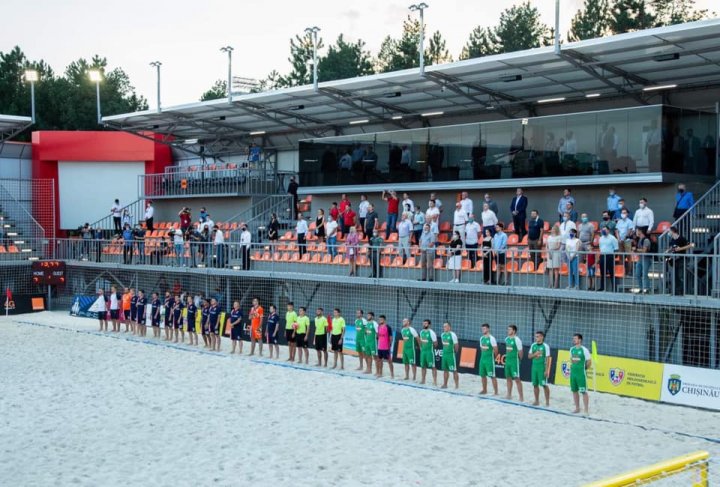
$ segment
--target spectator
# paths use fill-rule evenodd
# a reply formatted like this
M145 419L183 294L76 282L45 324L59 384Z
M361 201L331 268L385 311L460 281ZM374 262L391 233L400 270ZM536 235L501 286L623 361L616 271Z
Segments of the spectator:
M329 254L334 258L337 253L337 239L338 223L334 220L332 216L328 216L328 220L325 224L325 228L327 235L327 249Z
M695 136L693 129L688 129L687 128L683 154L685 163L685 173L696 174L700 174L704 172L700 163L699 165L701 150L701 143L699 138Z
M608 231L610 235L616 235L616 223L613 219L613 214L608 210L602 212L602 220L599 224L599 230L605 229L609 230ZM618 213L618 217L621 215Z
M403 264L405 264L410 256L410 238L413 229L413 225L410 219L410 212L404 212L401 221L398 225L398 241Z
M507 236L504 231L504 223L498 222L495 228L496 231L493 237L492 245L494 258L497 266L497 272L492 274L492 283L494 284L507 285L506 257L507 245ZM499 278L502 273L502 282Z
M126 224L123 228L122 236L123 244L123 264L132 264L133 244L133 233L131 228L129 224Z
M382 268L380 265L380 254L382 250L384 242L376 227L370 235L371 235L369 242L370 246L371 260L371 271L370 278L382 278Z
M145 223L147 230L151 232L154 231L154 224L153 226L154 218L154 208L151 200L148 200L144 216Z
M115 234L117 235L121 234L123 230L122 223L122 208L120 205L119 199L115 199L110 211L113 219L114 229Z
M498 223L496 213L491 210L488 203L483 203L483 210L481 216L482 219L483 233L485 229L489 229L493 237L495 233L495 227Z
M178 215L180 220L180 228L181 234L186 233L189 229L191 225L192 218L191 217L191 209L187 207L183 207Z
M407 145L403 145L405 146L402 146L401 161L400 160L401 167L405 168L409 168L411 161L411 152Z
M315 230L315 234L318 238L319 242L324 242L326 236L325 217L325 213L323 209L318 209L317 213Z
M145 245L146 231L139 222L135 227L133 234L133 240L135 241L138 254L138 262L141 264L145 264Z
M420 238L420 263L422 271L422 276L421 281L434 281L434 266L435 252L436 238L435 234L431 232L430 224L426 223L423 228L423 232Z
M80 230L82 241L81 253L80 257L81 259L90 260L90 242L94 237L95 233L93 229L90 227L89 223L85 223Z
M572 131L568 131L566 137L567 137L565 141L563 149L563 155L568 156L574 157L577 153L577 142Z
M199 222L203 223L203 224L207 222L209 216L205 207L201 207L199 213L199 217L198 215Z
M252 238L251 234L248 229L247 225L244 222L241 227L240 242L240 246L242 261L242 270L250 270L250 256L251 252Z
M122 214L122 222L123 228L127 225L132 227L132 216L127 208L124 208Z
M579 285L579 272L578 265L580 246L581 246L580 241L576 238L577 234L577 230L573 229L569 231L567 240L565 243L565 249L566 259L568 263L568 289L578 289Z
M528 224L528 248L531 253L535 269L537 269L542 259L541 252L542 248L545 222L540 218L538 210L532 210Z
M463 242L459 231L455 230L451 240L448 245L449 251L449 255L447 263L447 269L453 270L453 278L449 282L458 283L460 282L462 263L462 254Z
M650 233L653 227L654 221L654 215L652 210L647 207L647 198L641 198L639 202L639 206L635 213L633 220L634 227L637 229L642 229L647 236Z
M407 192L403 193L403 199L401 203L402 208L401 209L400 213L408 212L412 215L415 211L415 205L413 200L412 200Z
M526 212L528 201L527 197L525 196L522 188L517 188L515 197L513 197L510 207L513 220L513 225L516 233L521 241L526 233Z
M343 227L345 230L345 232L349 232L351 228L354 228L356 223L355 219L356 215L352 208L351 204L348 202L347 207L346 205L345 210L342 214Z
M471 266L474 270L477 260L477 252L479 240L482 231L480 225L476 222L473 214L470 214L468 222L466 226L465 247L466 247Z
M462 206L463 211L465 212L467 216L474 213L473 201L469 197L469 193L465 191L461 193L461 198L460 202Z
M428 208L425 213L425 218L426 222L428 222L432 221L433 217L438 216L439 216L440 212L436 205L436 201L431 199L428 203Z
M153 249L151 253L151 264L158 265L162 265L165 260L165 256L170 254L172 244L171 240L171 236L168 234L162 238L158 246Z
M558 289L560 281L560 273L562 262L562 238L559 225L555 224L552 228L547 243L547 258L546 269L547 269L551 288Z
M648 255L651 248L651 242L647 235L641 230L636 231L637 239L631 250L636 254L636 260L634 272L639 293L648 293L650 289L650 283L648 274L652 264L652 256Z
M202 226L208 230L208 232L212 232L212 230L215 226L215 222L212 219L209 213L207 213L205 217L204 223L202 223Z
M675 207L673 213L673 219L676 220L678 219L687 211L694 205L694 198L692 192L686 191L686 187L684 183L680 183L677 189L677 193L675 197Z
M629 218L629 214L627 209L621 209L620 219L616 223L616 231L615 235L619 243L624 242L632 237L633 232L635 228L633 221Z
M574 204L569 202L566 206L566 211L569 215L570 221L574 222L578 222L579 221L577 212L574 208Z
M293 218L297 220L298 214L299 204L298 193L299 185L296 180L294 176L291 176L288 186L287 193L292 196L293 204L292 206L293 210Z
M581 243L580 250L584 252L591 250L595 235L595 229L594 225L590 222L586 213L581 214L581 223L577 227L578 237Z
M606 200L606 209L609 214L611 218L617 218L619 215L620 207L619 202L621 201L621 197L616 194L615 188L610 188Z
M339 208L337 202L333 202L329 211L329 215L338 223L340 232L344 232L343 231L342 221L341 221Z
M345 212L345 210L351 203L347 195L348 194L342 194L339 206L339 210L341 214Z
M563 245L565 244L568 238L571 231L576 231L576 224L570 218L570 214L566 212L562 217L562 222L560 226L560 233L562 240Z
M413 216L413 226L414 240L415 244L419 244L420 236L422 232L422 229L425 223L425 215L418 205L415 209L415 213Z
M499 215L499 209L497 203L492 199L490 194L486 193L484 196L484 203L488 203L489 209L493 211L496 215Z
M615 254L619 249L618 240L605 229L603 229L599 240L600 262L600 280L598 288L598 291L604 291L606 277L609 276L610 280L610 291L615 292Z
M483 280L484 284L491 284L492 280L492 256L493 234L488 226L483 229L483 237L481 250L483 266Z
M431 218L430 224L431 232L435 235L436 241L438 237L440 232L439 229L439 215L436 215Z
M181 266L185 267L184 246L183 234L176 230L172 230L168 233L172 239L175 253L175 264L180 267Z
M365 151L358 142L352 152L352 161L354 167L359 167L362 163L362 162L365 157Z
M365 222L368 212L368 208L370 204L367 200L366 194L360 194L360 202L358 208L358 216L359 222L363 236L363 238L369 238L370 236L365 233Z
M366 216L365 225L365 235L372 235L374 229L378 228L378 216L375 210L374 205L370 204L368 207L368 212Z
M212 252L211 233L209 229L204 224L198 224L198 230L200 231L202 244L198 247L200 247L199 259L206 265L209 265L212 258Z
M275 252L275 248L277 243L279 239L279 234L280 226L277 217L276 213L271 213L271 219L268 225L268 238L271 244L271 248L273 253Z
M684 285L686 268L686 264L684 255L689 250L693 248L694 244L689 242L684 236L680 235L678 228L675 226L670 226L670 233L671 238L667 252L673 257L667 259L670 269L670 273L673 277L671 283L671 292L676 295L681 295L685 293Z
M200 258L201 262L204 261L203 240L203 236L199 229L199 225L198 227L192 228L186 233L185 238L189 245L189 254L191 259L190 266L196 268L198 256Z
M571 193L571 189L566 187L563 191L563 196L560 198L557 209L559 218L559 221L562 221L564 214L567 210L567 204L571 202L575 206L575 200Z
M341 171L349 174L352 169L352 158L348 150L344 153L341 157L338 162L338 166Z
M633 212L629 210L625 203L625 201L622 197L618 202L619 211L617 213L616 211L615 220L619 219L621 214L622 210L627 210L628 214L628 217L632 220L634 216Z
M443 210L443 206L442 201L438 198L437 197L435 192L431 192L430 195L430 200L434 200L435 204L435 206L440 214Z
M298 219L296 225L296 236L299 249L299 254L301 258L306 252L306 235L308 231L308 225L302 213L298 213Z
M387 222L385 234L385 238L388 239L390 234L396 231L398 213L399 205L399 201L394 191L390 191L384 190L382 194L382 199L387 201Z
M357 259L359 248L359 236L355 226L349 226L349 232L346 239L346 245L348 260L350 268L349 276L355 276L357 267Z
M343 235L347 234L349 230L344 223L344 216L346 209L350 204L350 202L346 194L342 194L340 202L338 209L339 211L338 216L338 220L340 231Z
M468 215L462 207L462 202L456 202L456 208L453 215L453 230L456 231L460 235L462 240L464 241L465 235L465 228L467 223Z
M258 144L252 143L249 148L248 162L251 163L259 163L261 158L262 148L257 145Z
M214 254L216 258L216 267L221 268L225 267L225 254L226 250L224 236L223 231L216 224L213 227L214 235L213 233Z

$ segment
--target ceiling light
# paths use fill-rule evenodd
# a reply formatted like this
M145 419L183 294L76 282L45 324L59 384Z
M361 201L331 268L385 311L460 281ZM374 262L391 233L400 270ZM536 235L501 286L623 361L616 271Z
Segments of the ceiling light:
M674 53L665 54L654 56L653 59L654 61L659 62L670 61L679 59L680 55L681 54L676 52Z
M500 77L500 80L504 82L510 82L519 81L523 79L522 75L518 74L514 75L508 75Z
M399 120L403 119L403 116L401 115L397 115L395 116L391 116L392 120Z
M362 119L358 120L354 120L349 122L350 125L355 125L368 123L369 121L369 119Z
M676 88L678 84L669 84L667 85L662 85L650 86L643 88L643 91L654 91L668 89Z
M557 102L561 102L566 100L566 98L564 97L559 97L557 98L553 98L538 100L537 103L540 104L550 103Z
M383 94L383 97L386 98L393 98L402 96L400 91L395 91L397 92L390 92Z
M295 111L299 110L303 110L305 107L305 106L301 104L302 105L298 105L290 107L289 109Z
M585 95L586 98L596 98L601 96L601 94L599 93L590 93Z
M437 111L435 112L431 112L421 113L421 116L424 117L439 116L444 114L444 112L442 111Z
M198 139L196 138L194 139L185 139L183 142L183 144L188 145L193 145L198 143Z
M252 131L254 132L249 132L249 135L253 136L262 135L266 134L266 131Z

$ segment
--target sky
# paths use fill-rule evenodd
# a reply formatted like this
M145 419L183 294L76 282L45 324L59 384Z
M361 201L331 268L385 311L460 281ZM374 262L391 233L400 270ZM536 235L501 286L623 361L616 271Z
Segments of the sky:
M367 0L359 1L337 0L125 0L118 2L91 0L35 0L24 2L6 2L2 9L4 20L0 36L0 52L7 52L18 44L30 60L45 59L59 74L73 60L98 54L107 58L111 69L120 66L127 72L138 93L146 97L151 107L156 105L156 74L149 62L162 61L161 76L162 106L168 106L193 102L218 79L227 78L227 55L219 50L223 45L233 46L233 75L261 79L274 69L284 74L289 71L289 40L307 27L318 26L325 45L332 43L341 32L347 40L363 39L372 54L376 54L385 36L399 37L412 0ZM470 33L475 27L496 25L501 12L522 0L424 0L430 7L424 12L428 34L440 29L455 60L458 56ZM561 0L561 33L567 33L573 15L582 4L583 0ZM543 22L554 25L554 0L530 0L540 10ZM717 8L712 0L695 0L698 8Z

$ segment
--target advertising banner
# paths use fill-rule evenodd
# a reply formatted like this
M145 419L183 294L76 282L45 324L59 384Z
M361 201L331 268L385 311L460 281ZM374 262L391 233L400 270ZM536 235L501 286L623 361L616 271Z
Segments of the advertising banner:
M97 299L99 297L96 295L76 295L73 299L73 303L71 307L70 314L73 316L77 316L91 318L97 318L97 313L89 311L89 309Z
M604 355L598 355L599 363L587 370L587 380L588 388L603 392L656 401L660 401L661 385L661 378L663 374L663 364L659 363ZM558 364L555 374L555 384L569 386L570 370L570 354L568 350L559 350L557 357ZM593 384L593 367L596 367L596 373L595 384Z
M666 364L664 368L661 396L661 401L671 403L720 410L720 370L699 368Z

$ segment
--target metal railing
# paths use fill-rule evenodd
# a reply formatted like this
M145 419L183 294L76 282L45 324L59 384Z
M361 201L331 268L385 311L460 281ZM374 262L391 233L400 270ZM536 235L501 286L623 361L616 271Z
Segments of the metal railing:
M28 210L28 205L32 205L36 195L32 194L32 189L28 187L23 190L18 187L16 192L20 198L25 194L27 204L22 203L6 188L4 183L0 183L0 219L1 226L0 235L6 238L11 237L20 237L16 240L33 239L42 239L46 237L46 232L42 225L35 219L32 213L32 206ZM18 180L17 183L26 184L31 186L32 182ZM45 197L52 198L54 195L47 195Z
M142 198L122 207L121 210L120 229L121 228L127 211L127 218L132 225L144 221L144 217L146 208L145 198ZM90 228L103 231L105 237L115 234L120 233L117 229L112 213L94 222L90 222Z
M212 165L205 166L191 166L196 169L191 170L168 172L160 174L139 175L139 195L146 198L181 197L209 195L260 195L273 194L286 191L286 179L295 173L262 169L232 167L216 168Z
M45 247L44 258L119 264L223 268L237 271L256 270L274 274L297 273L381 279L386 278L412 281L443 282L517 288L535 288L683 296L711 299L718 297L718 273L720 257L716 254L627 253L601 254L597 252L578 252L570 256L564 251L531 250L513 246L502 252L483 249L465 249L460 257L452 255L446 246L425 252L415 246L393 243L376 247L364 243L350 248L345 242L321 242L313 240L300 245L294 238L274 243L255 243L245 250L239 243L185 242L177 245L168 237L138 241L79 239L57 239ZM14 258L0 253L0 260Z
M695 244L697 248L702 248L708 245L711 239L720 232L720 179L695 202L693 206L684 213L672 224L678 228L680 234L685 236L691 242ZM664 251L668 247L670 239L669 231L665 231L658 239L659 250Z
M288 195L270 195L252 204L250 208L228 219L228 221L238 221L246 224L251 234L257 239L261 240L267 237L265 226L269 223L272 213L276 214L280 222L286 225L292 215L292 197ZM234 242L239 241L241 229L239 228L229 232L229 240Z

